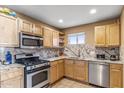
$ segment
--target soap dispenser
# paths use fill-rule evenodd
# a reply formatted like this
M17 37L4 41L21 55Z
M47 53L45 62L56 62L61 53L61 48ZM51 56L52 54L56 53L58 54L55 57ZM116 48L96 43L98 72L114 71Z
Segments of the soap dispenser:
M5 57L7 64L12 64L12 53L11 55L10 51L7 51L6 55L5 56Z

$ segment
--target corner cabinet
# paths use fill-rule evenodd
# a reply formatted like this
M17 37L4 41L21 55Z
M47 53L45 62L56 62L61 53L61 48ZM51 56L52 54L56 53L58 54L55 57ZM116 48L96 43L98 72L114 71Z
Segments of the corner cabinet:
M7 15L0 14L0 46L5 47L18 47L19 45L19 38L17 28L17 19L13 17L11 17Z
M81 81L88 82L88 62L77 60L70 60L72 59L68 60L70 59L65 59L65 76L73 79Z
M111 24L102 26L96 26L95 29L95 46L98 47L107 47L116 46L120 46L120 36L119 23L113 23L115 24Z
M75 61L74 68L74 79L82 81L88 82L88 63L86 62L80 61L76 60L78 61Z
M74 61L72 60L66 59L65 62L65 76L70 78L74 78Z

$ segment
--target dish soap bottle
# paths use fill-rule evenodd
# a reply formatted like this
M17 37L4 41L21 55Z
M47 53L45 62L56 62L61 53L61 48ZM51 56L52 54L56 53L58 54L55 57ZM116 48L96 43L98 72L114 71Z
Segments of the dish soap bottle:
M6 55L5 56L7 64L12 64L12 53L11 55L10 51L7 51Z

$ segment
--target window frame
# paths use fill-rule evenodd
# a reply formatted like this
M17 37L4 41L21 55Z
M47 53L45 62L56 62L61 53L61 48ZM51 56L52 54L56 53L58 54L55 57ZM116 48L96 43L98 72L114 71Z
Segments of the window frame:
M69 38L70 37L71 37L75 36L76 38L76 44L80 44L85 44L86 37L85 32L78 32L80 33L76 33L68 34L67 40L68 39L68 44L71 45L75 45L75 44L71 44L69 41L70 41ZM77 43L79 42L78 37L79 36L80 36L83 35L84 37L84 43L83 42L81 43Z

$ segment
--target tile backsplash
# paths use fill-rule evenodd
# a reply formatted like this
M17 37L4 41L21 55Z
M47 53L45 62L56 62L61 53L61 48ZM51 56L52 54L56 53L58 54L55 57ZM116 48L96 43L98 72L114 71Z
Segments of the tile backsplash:
M95 56L95 47L87 44L84 45L80 44L78 45L67 45L64 50L64 54L70 57L75 57L79 55L80 55L81 58L87 58L89 57L92 58L90 57L94 58Z
M0 60L3 60L1 61L5 60L5 55L7 51L10 51L13 56L12 60L13 59L12 63L13 61L14 63L14 55L18 54L27 53L33 53L38 56L41 58L39 59L44 59L54 57L59 56L60 52L61 49L61 52L64 51L64 55L71 57L75 57L79 55L80 55L81 58L96 58L96 54L105 54L106 59L109 59L110 57L110 55L108 54L119 55L119 52L122 59L123 58L124 60L124 57L121 56L124 56L124 53L120 51L120 48L95 48L95 46L90 45L86 44L84 45L80 44L82 45L78 44L80 45L68 45L63 49L50 48L34 49L27 49L11 48L0 48ZM124 50L124 49L121 48L121 50ZM105 52L106 51L108 52Z
M105 59L110 59L111 54L112 55L116 55L119 56L120 54L119 55L120 50L119 47L115 47L117 48L96 48L96 54L105 54Z
M108 59L110 59L110 54L113 55L119 55L119 50L120 52L119 48L95 48L95 46L90 45L86 44L84 45L68 45L65 47L64 54L68 56L73 57L78 56L80 53L80 57L83 58L96 58L96 54L105 54L105 58Z
M44 59L53 57L58 56L59 56L59 49L51 48L53 49L48 48L36 49L26 49L12 48L0 48L0 60L4 61L5 59L5 55L7 51L10 51L13 56L12 55L13 59L12 57L12 63L14 63L14 55L25 53L28 53L26 54L31 53L35 54L35 55L40 57L40 59Z

